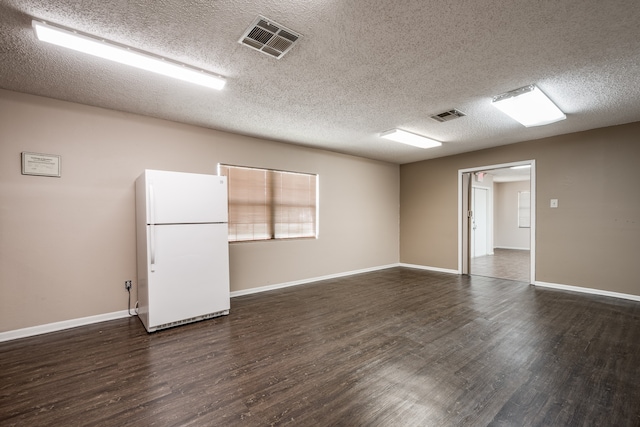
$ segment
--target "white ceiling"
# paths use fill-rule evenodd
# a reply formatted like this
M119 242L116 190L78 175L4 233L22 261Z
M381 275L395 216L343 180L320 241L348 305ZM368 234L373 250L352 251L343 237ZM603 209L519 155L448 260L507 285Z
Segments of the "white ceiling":
M300 0L135 0L0 0L0 84L1 88L228 131L398 163L405 163L490 147L640 120L640 3L636 0L596 0L530 1L476 0L447 2L427 0L378 1ZM214 72L227 78L226 88L219 93L38 42L31 27L32 17L62 25ZM535 128L525 128L489 105L493 96L535 82L567 115L566 121ZM257 15L264 16L304 35L281 60L273 59L236 42ZM378 138L380 132L397 127L442 141L444 146L426 151ZM428 117L455 107L468 115L452 122L438 123Z

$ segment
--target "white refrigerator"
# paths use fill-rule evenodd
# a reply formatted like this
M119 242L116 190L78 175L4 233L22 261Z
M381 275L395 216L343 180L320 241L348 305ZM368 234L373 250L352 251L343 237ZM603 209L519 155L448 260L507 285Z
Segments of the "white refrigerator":
M227 186L226 177L221 176L150 170L145 170L135 183L136 201L138 315L148 332L228 314L230 309Z

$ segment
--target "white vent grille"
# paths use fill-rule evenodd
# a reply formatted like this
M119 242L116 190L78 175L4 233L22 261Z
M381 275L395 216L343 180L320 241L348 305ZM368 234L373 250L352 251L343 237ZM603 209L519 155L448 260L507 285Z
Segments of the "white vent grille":
M432 115L431 114L430 118L439 122L445 122L453 120L465 116L465 114L456 109L452 109L438 114Z
M261 52L272 57L279 59L287 53L301 36L301 35L274 22L259 15L239 39L239 43Z
M148 331L152 332L173 327L187 324L217 317L224 315L228 315L230 310L224 310L217 312L211 313L191 318L181 320L159 325Z

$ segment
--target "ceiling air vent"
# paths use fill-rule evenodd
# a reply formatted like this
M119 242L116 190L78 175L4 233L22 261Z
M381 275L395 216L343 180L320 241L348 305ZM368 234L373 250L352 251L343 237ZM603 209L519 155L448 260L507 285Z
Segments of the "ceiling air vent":
M290 50L301 35L270 20L259 15L239 39L240 43L275 58L280 59Z
M453 120L465 116L465 114L455 109L454 109L430 116L430 118L435 120L439 122L445 122Z

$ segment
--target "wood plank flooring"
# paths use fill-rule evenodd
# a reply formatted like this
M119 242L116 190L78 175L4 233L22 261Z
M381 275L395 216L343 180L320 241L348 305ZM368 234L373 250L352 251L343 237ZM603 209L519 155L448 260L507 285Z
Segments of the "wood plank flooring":
M232 299L231 315L147 335L137 318L122 319L0 344L0 426L486 426L640 426L640 303L624 300L536 288L523 283L475 276L467 277L399 267Z
M526 282L530 282L530 251L524 250L500 249L496 248L493 255L488 255L471 259L471 274L489 277L506 279Z

